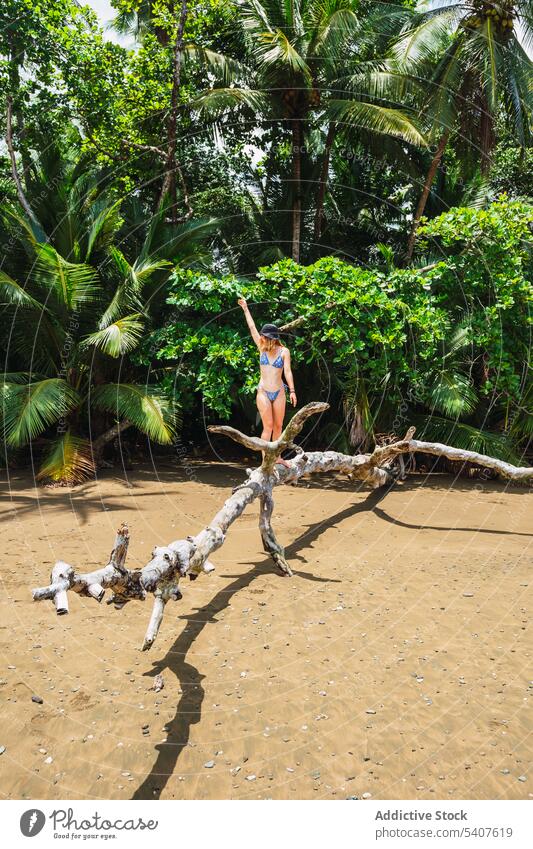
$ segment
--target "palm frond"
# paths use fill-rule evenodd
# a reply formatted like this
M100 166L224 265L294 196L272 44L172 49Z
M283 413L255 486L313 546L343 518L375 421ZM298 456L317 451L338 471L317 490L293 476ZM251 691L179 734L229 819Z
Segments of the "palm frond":
M158 271L172 268L172 263L167 260L148 256L143 258L138 258L131 267L131 278L136 287L139 291L145 283L147 283L154 274ZM184 235L179 234L177 239L184 238ZM208 231L204 229L202 235Z
M64 259L49 243L45 245L35 245L36 259L34 277L37 283L43 288L53 293L57 300L66 308L72 309L81 304L94 300L98 291L98 280L96 270L85 264L71 263Z
M453 421L433 415L429 417L412 416L413 423L417 425L417 438L423 441L438 442L462 449L488 455L515 464L520 464L520 460L513 447L511 440L505 435L477 428L462 422Z
M26 289L4 272L0 270L0 295L1 305L6 306L12 306L20 308L30 308L38 310L40 312L46 308L31 296Z
M533 439L533 382L530 377L528 385L523 393L518 407L514 413L510 430L512 436L519 439L524 438L529 439Z
M15 447L25 445L40 434L49 426L59 421L79 404L80 396L63 378L49 378L25 384L3 382L2 389L3 436L9 445Z
M92 394L91 402L97 408L108 412L116 416L120 420L127 420L153 440L162 444L171 444L175 436L177 420L176 411L172 403L155 389L140 385L110 383L97 387Z
M98 211L92 222L87 238L87 247L85 255L85 262L88 262L94 249L98 249L102 250L108 246L111 240L122 224L122 219L120 213L120 209L122 202L121 198L113 204Z
M99 328L103 329L107 327L127 310L131 309L139 311L143 309L143 304L141 296L142 290L156 272L169 269L173 266L168 260L147 256L141 256L136 259L133 265L130 265L120 250L113 245L108 252L123 279L117 287L111 301L99 321Z
M198 218L175 226L167 225L158 229L153 233L151 251L154 256L174 262L179 259L181 264L182 258L196 252L198 246L216 233L220 223L218 219L212 218ZM145 261L150 261L149 257L145 257Z
M352 100L341 100L333 99L328 104L327 111L330 119L342 123L347 128L363 129L380 134L398 137L411 144L422 147L427 147L425 139L420 131L404 112L367 102Z
M450 8L438 10L432 13L426 13L421 16L418 23L407 31L401 34L392 47L392 53L398 62L407 64L412 63L432 62L435 56L440 50L443 44L453 31L464 13L464 7L460 4L454 4Z
M73 485L78 484L91 477L95 473L95 468L91 453L91 447L88 440L73 436L69 430L54 441L41 465L37 476L37 480L49 480Z
M229 86L231 82L240 76L244 76L248 73L245 65L237 60L203 46L193 43L185 45L183 54L185 59L194 60L215 74L222 82L225 86Z
M46 234L40 225L28 219L9 204L3 203L1 209L1 215L8 227L15 231L28 252L35 244L48 242Z
M138 344L143 332L144 327L141 314L136 313L116 320L85 338L81 343L81 348L95 347L112 358L117 358L134 349Z
M262 92L257 90L228 87L224 88L214 88L204 92L190 101L189 105L192 110L196 111L199 117L213 121L218 119L225 113L236 108L246 107L256 113L260 113L265 110L267 101L266 95Z
M451 417L460 417L469 415L475 410L477 403L477 395L469 378L460 372L451 370L443 370L436 378L434 382L427 389L426 401L431 408Z
M281 71L288 75L290 79L299 78L307 85L311 84L312 76L309 66L282 29L277 30L264 32L255 44L255 54L263 73L268 77L277 79Z
M316 12L314 24L315 33L310 45L309 55L324 55L335 58L341 58L350 40L355 38L359 34L361 27L360 21L355 11L355 4L349 0L337 0L337 2L315 3L310 13Z

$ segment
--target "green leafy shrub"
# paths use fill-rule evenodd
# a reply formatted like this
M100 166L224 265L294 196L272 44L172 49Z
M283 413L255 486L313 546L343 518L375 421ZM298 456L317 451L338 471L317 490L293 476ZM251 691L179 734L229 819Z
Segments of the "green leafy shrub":
M229 418L240 408L250 419L253 415L253 398L258 378L257 352L236 302L243 295L250 303L256 322L273 321L281 325L302 315L304 323L289 339L300 402L319 398L331 400L333 417L340 416L347 430L361 411L360 397L365 396L365 429L404 428L408 415L426 414L426 437L430 437L432 419L439 436L475 444L472 433L480 433L480 446L485 428L503 435L523 413L522 399L528 385L527 363L531 328L531 229L533 206L503 198L486 210L453 209L421 227L420 235L439 259L423 269L391 269L386 272L351 265L335 257L324 258L305 268L287 259L260 270L252 281L176 269L172 275L167 300L170 310L165 326L153 332L144 349L144 360L155 357L166 369L163 383L177 398L185 411L195 409L199 399L216 417ZM491 440L492 450L509 457L513 453L508 439ZM346 400L352 398L351 409L346 410Z

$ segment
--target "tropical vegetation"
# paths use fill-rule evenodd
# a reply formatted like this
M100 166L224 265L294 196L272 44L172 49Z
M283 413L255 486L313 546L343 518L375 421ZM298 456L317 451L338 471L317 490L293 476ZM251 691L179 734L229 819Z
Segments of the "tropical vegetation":
M113 0L115 19L105 27L91 8L70 0L6 0L0 11L0 95L3 104L0 185L1 420L5 463L33 462L40 480L75 483L93 474L97 466L132 453L142 457L154 442L169 452L178 437L203 443L198 416L229 419L254 432L257 361L235 300L245 295L258 321L297 322L290 338L300 402L320 398L330 401L331 411L309 438L353 452L414 422L425 436L516 461L529 457L532 433L531 327L533 199L531 142L533 19L532 0L405 0L399 3L369 0L156 0Z

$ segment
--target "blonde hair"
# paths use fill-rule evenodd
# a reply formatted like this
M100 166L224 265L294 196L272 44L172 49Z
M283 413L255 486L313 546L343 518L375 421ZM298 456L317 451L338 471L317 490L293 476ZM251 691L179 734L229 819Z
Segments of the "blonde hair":
M271 339L260 334L260 339L259 344L260 350L267 352L267 354L271 353L276 350L277 346L282 347L282 345L279 339Z

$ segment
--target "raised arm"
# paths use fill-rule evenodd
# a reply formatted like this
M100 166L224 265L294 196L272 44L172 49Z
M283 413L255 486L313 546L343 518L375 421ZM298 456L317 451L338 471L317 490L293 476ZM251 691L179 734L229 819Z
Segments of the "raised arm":
M294 380L291 367L291 359L289 350L285 347L283 360L284 364L284 375L289 389L290 397L290 401L294 407L297 403L297 398L295 390Z
M241 298L237 300L239 305L243 309L244 315L251 335L256 345L259 347L260 335L258 331L245 299Z

